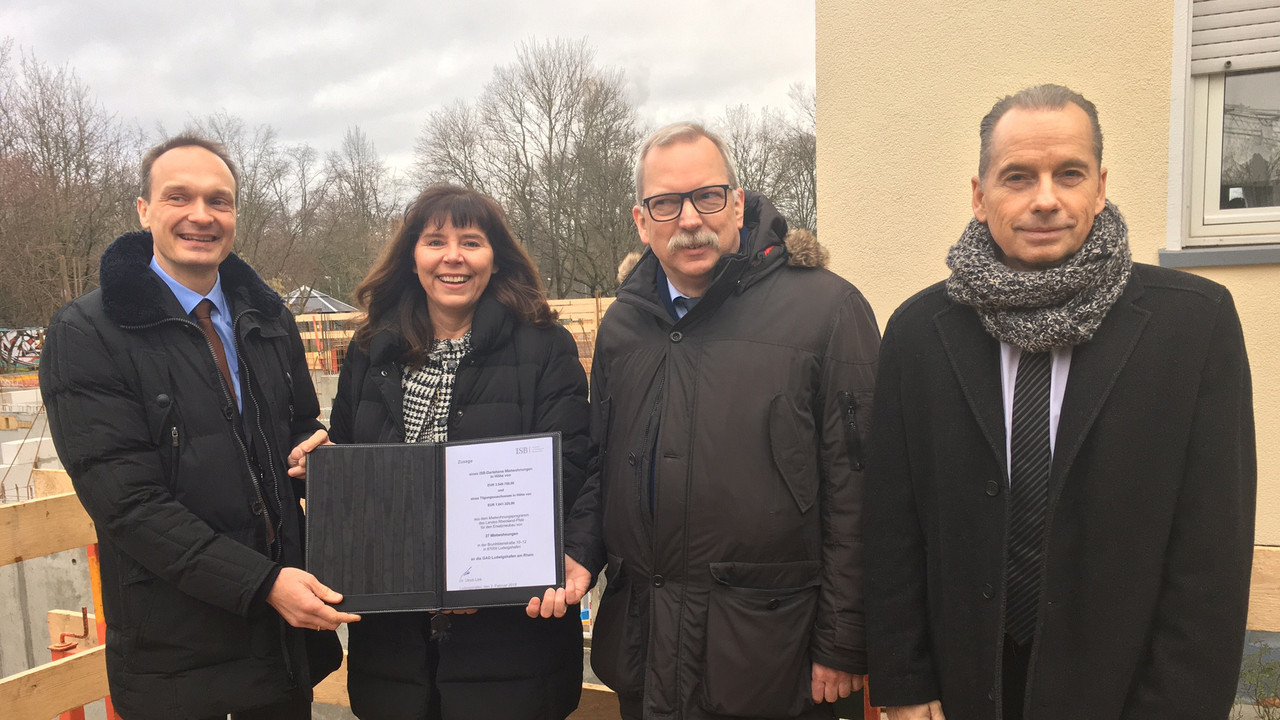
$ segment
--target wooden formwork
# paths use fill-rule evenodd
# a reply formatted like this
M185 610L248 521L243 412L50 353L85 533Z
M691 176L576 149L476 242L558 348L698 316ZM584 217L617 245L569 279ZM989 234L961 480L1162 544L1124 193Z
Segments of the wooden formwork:
M607 308L615 299L611 297L602 297L556 300L548 301L552 309L558 313L558 322L571 332L577 344L579 359L589 376L591 370L596 336L600 322Z
M97 539L93 524L70 487L69 478L61 471L36 470L32 475L38 492L48 494L33 500L0 506L0 566L96 544ZM0 707L5 709L4 717L14 720L44 720L104 698L108 693L103 646L85 638L76 654L0 679ZM58 641L61 633L78 631L81 620L80 613L74 613L74 621L68 621L65 613L50 613L51 644ZM100 601L95 591L95 605L100 606ZM99 608L91 618L101 617Z

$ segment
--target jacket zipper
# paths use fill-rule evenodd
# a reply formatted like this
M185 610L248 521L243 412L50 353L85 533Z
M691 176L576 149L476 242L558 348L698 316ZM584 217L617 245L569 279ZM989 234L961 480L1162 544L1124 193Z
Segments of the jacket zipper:
M239 433L233 428L231 433L239 447L241 457L245 463L258 504L262 508L263 521L269 537L272 529L269 510L266 504L259 479L252 466L247 448ZM214 369L220 379L221 375L216 366L216 354L212 344L196 322L180 317L167 317L154 322L140 325L121 326L133 330L144 330L159 326L167 322L174 322L190 326L200 333L205 339L210 358L214 363ZM290 681L294 682L295 678L287 641L287 631L282 616L280 622L280 638L283 658ZM233 321L233 340L237 353L237 361L242 356L238 328L240 320L249 313L258 311L251 308L240 313ZM267 447L269 461L273 461L271 445L262 429L260 411L255 397L254 404L258 431ZM233 406L235 401L225 382L220 382L224 401ZM269 542L268 557L273 560L279 560ZM177 438L177 430L175 426L171 436L176 448ZM278 482L275 491L278 507L280 506ZM246 381L241 384L247 388L251 385L245 372ZM281 508L281 522L283 517L284 508ZM276 546L282 546L282 540ZM272 472L275 476L273 464Z
M662 404L666 375L665 361L663 371L658 380L654 402L649 414L641 440L642 453L638 463L639 470L635 484L637 503L642 508L642 517L648 521L642 524L652 540L653 535L654 515L656 511L656 503L657 479L653 459L656 454L656 435L650 444L650 434L657 422ZM645 508L643 488L646 483L650 485L649 505Z
M176 423L170 428L171 444L170 456L171 460L170 465L169 479L171 488L176 488L177 484L180 452L179 447L179 431Z
M268 553L272 560L279 561L282 555L283 541L281 534L285 509L281 501L279 490L280 481L277 474L271 443L262 425L261 408L252 390L251 373L245 372L242 378L242 394L250 399L253 405L255 425L267 452L269 469L273 479L273 488L276 504L280 514L275 526L274 539L269 541ZM233 433L239 443L252 480L256 496L263 510L263 518L270 538L273 534L269 507L265 504L260 481L254 472L247 450L237 433ZM278 622L281 649L287 675L291 682L296 682L288 641L288 631L283 617L279 617ZM237 360L243 358L239 329L240 320L254 310L248 309L236 316L233 325L233 340L237 353Z
M269 468L273 481L273 493L280 516L274 528L275 546L282 548L282 542L280 538L280 530L282 529L284 508L279 491L280 480L276 472L276 467L272 446L262 424L261 409L260 405L252 390L252 380L251 373L245 372L242 378L242 394L252 401L255 425L267 451ZM235 318L236 330L233 334L233 341L236 348L238 359L243 357L239 334L238 325L241 318L255 310L246 310ZM264 504L264 516L269 529L269 536L272 535L269 509ZM259 490L258 499L262 499L260 484L256 484L255 488Z
M857 414L856 416L857 406L854 396L848 390L840 390L836 396L843 412L844 430L846 444L852 469L859 471L864 470L865 462L861 439L858 429Z

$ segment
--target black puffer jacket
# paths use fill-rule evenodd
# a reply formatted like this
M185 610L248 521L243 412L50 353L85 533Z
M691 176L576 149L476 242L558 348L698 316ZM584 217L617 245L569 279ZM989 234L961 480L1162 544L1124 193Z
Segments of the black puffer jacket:
M582 681L582 635L576 608L557 620L529 619L522 608L483 608L473 615L436 615L436 628L448 627L432 638L432 615L425 613L368 614L350 627L348 687L353 711L363 719L409 720L426 717L428 705L438 703L447 720L486 718L555 720L565 717L577 707ZM486 295L478 304L472 327L472 352L463 360L455 382L448 436L451 441L551 431L562 432L564 504L569 508L583 484L589 449L586 378L572 337L562 327L538 328L515 321L497 301ZM385 330L373 338L368 355L352 345L345 360L333 406L331 436L336 443L404 442L402 372L398 359L404 350L400 336Z
M280 300L245 263L232 254L220 266L221 282L233 315L241 368L244 419L242 435L207 339L148 265L153 254L151 233L137 231L118 238L101 257L101 287L66 305L50 322L40 369L40 383L55 446L99 535L110 689L116 709L128 719L206 717L284 700L296 688L310 688L302 631L290 628L265 601L266 583L281 565L302 565L299 505L283 464L292 446L318 429L318 405L293 317ZM268 517L275 518L277 543L268 544Z
M566 551L595 574L607 563L608 579L594 633L591 663L598 676L617 692L627 715L669 719L830 717L830 707L815 707L810 700L811 661L848 672L865 673L860 538L862 441L869 417L879 335L870 307L855 287L827 270L789 264L785 223L764 197L747 192L742 252L720 258L710 288L684 319L672 320L658 293L656 256L647 251L624 283L600 327L592 373L593 428L603 446L601 473L593 474L566 527Z

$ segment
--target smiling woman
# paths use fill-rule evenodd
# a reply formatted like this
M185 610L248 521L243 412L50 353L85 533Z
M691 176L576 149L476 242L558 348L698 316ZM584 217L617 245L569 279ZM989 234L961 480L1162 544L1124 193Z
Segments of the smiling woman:
M494 264L494 251L484 231L473 225L461 228L454 227L449 218L440 218L423 229L414 251L414 259L418 278L428 296L427 306L437 339L458 339L469 331L477 302L488 285Z
M331 437L335 443L439 442L557 431L562 435L563 507L567 515L585 479L588 450L587 385L572 335L555 323L532 260L513 237L499 204L481 193L445 184L428 187L408 208L400 228L355 295L368 314L345 358L331 415ZM350 628L348 687L353 711L361 718L509 718L565 718L578 704L582 669L581 627L576 609L555 621L528 618L521 606L443 615L421 613L371 614Z

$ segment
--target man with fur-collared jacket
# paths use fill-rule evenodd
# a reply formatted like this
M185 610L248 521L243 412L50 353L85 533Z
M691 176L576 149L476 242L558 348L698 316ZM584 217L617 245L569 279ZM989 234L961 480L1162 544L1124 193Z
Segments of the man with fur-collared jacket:
M567 585L532 601L527 611L551 616L578 598L602 569L608 578L593 633L592 666L599 677L617 692L624 718L831 718L831 703L861 687L865 670L861 578L861 470L879 338L872 311L856 287L818 265L820 248L800 253L776 209L761 195L740 189L724 141L699 126L683 123L658 130L642 147L637 164L634 221L648 250L626 278L600 326L592 372L593 435L599 444L598 464L566 525Z
M99 288L67 304L51 320L40 368L40 381L54 443L99 536L108 680L115 709L127 720L226 718L253 720L310 718L311 684L342 662L332 629L357 618L329 606L342 598L302 569L301 456L326 438L296 325L286 306L249 266L231 253L235 232L237 175L223 146L194 136L177 136L153 148L143 159L138 213L144 231L123 234L102 255ZM325 666L311 667L307 655L328 660Z

